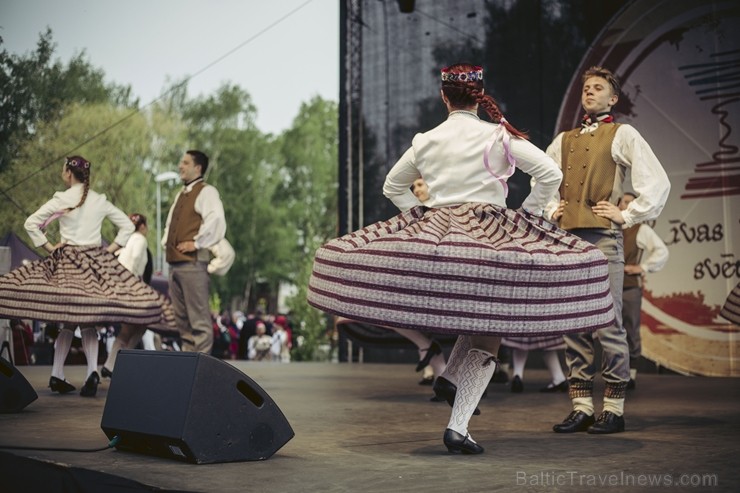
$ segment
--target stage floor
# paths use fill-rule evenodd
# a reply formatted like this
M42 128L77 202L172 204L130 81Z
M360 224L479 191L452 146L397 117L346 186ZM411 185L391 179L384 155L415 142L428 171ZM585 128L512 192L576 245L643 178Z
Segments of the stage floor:
M447 404L430 402L431 387L418 385L419 376L409 364L260 363L240 361L233 364L260 385L275 401L295 430L295 437L267 461L196 465L112 449L93 453L0 449L0 491L164 491L213 492L387 492L594 491L606 486L609 491L740 491L740 380L648 374L639 375L637 389L629 392L626 405L626 432L613 435L555 434L550 429L571 411L567 394L543 394L536 391L547 382L546 370L527 370L524 394L512 394L506 384L492 384L480 405L482 414L471 419L471 434L487 451L479 456L448 455L441 439L451 411ZM0 445L92 449L106 446L108 439L100 428L109 382L104 379L95 398L53 394L47 388L50 366L17 367L37 391L39 398L17 414L0 414ZM84 366L67 366L67 379L79 388L84 380ZM130 482L118 486L111 475ZM604 387L597 381L596 395L600 397Z

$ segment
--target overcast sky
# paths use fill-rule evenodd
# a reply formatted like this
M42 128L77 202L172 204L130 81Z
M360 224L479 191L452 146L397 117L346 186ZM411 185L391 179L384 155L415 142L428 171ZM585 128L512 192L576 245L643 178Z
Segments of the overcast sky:
M210 94L224 82L234 83L249 92L258 111L257 124L262 132L279 133L289 127L301 104L316 95L337 101L339 88L339 0L0 0L0 32L4 48L13 53L24 54L34 49L40 33L50 26L56 46L55 55L65 61L84 50L91 64L104 70L108 81L131 86L144 106L159 96L167 82L195 75L189 84L189 95ZM205 68L233 50L236 50L210 67Z

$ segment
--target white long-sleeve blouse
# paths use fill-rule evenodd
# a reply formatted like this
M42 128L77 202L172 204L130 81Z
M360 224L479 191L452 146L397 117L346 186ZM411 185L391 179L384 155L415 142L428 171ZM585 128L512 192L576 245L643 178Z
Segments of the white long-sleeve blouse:
M422 177L429 187L430 196L423 204L432 208L477 202L506 207L504 187L484 166L484 153L488 144L493 145L488 158L492 172L500 177L506 174L509 164L505 157L502 139L494 139L499 125L482 121L474 113L466 111L452 111L445 122L427 132L416 134L411 145L389 172L385 181L383 192L399 209L404 210L422 204L409 190L415 179ZM541 216L550 196L556 193L562 179L562 173L556 163L540 149L526 140L512 137L509 146L518 168L536 178L536 183L522 205L526 211Z
M103 220L107 217L118 229L114 242L121 246L125 246L135 227L126 214L109 202L104 195L89 189L84 205L63 214L59 217L60 233L62 243L80 246L85 245L102 245L101 229ZM65 191L56 192L53 197L27 218L24 226L35 247L43 246L48 240L44 232L39 227L55 213L73 208L79 203L84 189L83 185L78 183L73 185Z

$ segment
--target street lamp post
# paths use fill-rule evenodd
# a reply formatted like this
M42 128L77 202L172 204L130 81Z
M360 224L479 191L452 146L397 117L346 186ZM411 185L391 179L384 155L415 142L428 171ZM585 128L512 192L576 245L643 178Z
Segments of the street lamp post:
M157 235L156 240L157 250L155 271L159 272L163 272L163 265L161 239L161 183L165 181L171 181L179 179L179 173L172 171L166 171L155 176L154 179L156 183L156 225Z

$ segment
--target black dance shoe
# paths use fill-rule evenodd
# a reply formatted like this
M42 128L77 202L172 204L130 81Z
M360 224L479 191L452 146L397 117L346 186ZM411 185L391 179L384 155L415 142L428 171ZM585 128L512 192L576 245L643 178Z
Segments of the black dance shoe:
M593 415L588 415L581 411L572 411L565 420L561 423L553 426L553 431L557 433L569 433L580 432L589 430L589 427L595 423L595 419Z
M630 378L626 387L627 390L634 390L636 387L636 382L634 379Z
M453 408L457 387L453 383L441 376L435 379L433 390L437 397L444 400ZM480 415L481 412L477 406L473 413L475 415Z
M110 370L108 370L104 365L101 369L101 376L104 378L112 378L113 374L114 373Z
M416 372L420 372L424 368L429 365L431 360L434 356L442 353L442 349L440 344L436 340L432 340L430 344L429 348L427 348L424 356L417 364L416 368Z
M569 390L569 386L567 380L565 380L559 384L555 385L551 382L547 386L540 389L539 392L545 393L566 392Z
M515 375L512 381L511 386L511 392L514 393L522 393L523 391L523 383L521 379L518 375Z
M93 397L97 394L97 389L100 379L97 372L95 370L87 379L80 392L80 395L86 397Z
M608 434L622 432L625 430L625 421L623 416L619 416L609 411L603 411L599 416L594 424L588 428L587 432L590 434Z
M433 377L431 378L422 378L419 382L418 384L424 386L432 386L434 382L434 378Z
M56 377L52 376L50 379L48 388L49 387L52 392L57 392L61 394L65 394L76 390L75 387L65 380L60 379Z
M475 454L480 454L484 452L484 448L479 445L471 439L470 435L464 436L455 431L448 428L444 434L443 440L445 445L450 453Z

